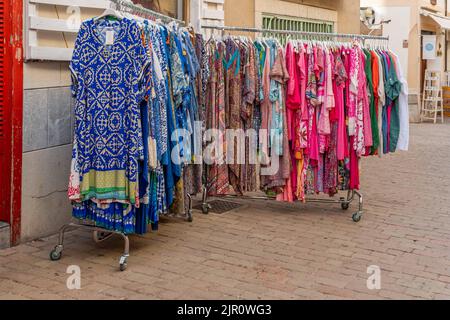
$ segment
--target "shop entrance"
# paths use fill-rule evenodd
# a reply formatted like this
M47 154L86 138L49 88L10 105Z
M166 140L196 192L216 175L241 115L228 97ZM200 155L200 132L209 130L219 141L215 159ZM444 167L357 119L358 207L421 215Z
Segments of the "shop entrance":
M421 36L420 47L421 62L420 77L420 92L422 93L424 86L425 72L429 66L428 64L428 60L425 60L423 57L423 41ZM421 34L422 36L431 35L436 35L436 33L429 31L423 30Z

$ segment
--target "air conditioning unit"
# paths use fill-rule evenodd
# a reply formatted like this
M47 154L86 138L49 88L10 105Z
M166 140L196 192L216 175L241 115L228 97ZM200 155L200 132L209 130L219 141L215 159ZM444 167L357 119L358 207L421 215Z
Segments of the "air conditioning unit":
M376 24L377 17L376 13L374 9L370 7L362 7L360 10L360 18L363 23L370 29L372 29Z

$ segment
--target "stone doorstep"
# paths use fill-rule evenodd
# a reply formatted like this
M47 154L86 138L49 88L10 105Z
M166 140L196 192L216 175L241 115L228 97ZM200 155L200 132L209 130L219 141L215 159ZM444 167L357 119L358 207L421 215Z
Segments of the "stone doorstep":
M419 106L418 104L409 104L409 118L411 123L420 123L421 121Z
M0 222L0 249L10 248L10 228L9 224L2 222Z
M418 102L418 95L416 94L409 94L408 97L408 103L411 104L416 104L417 106Z

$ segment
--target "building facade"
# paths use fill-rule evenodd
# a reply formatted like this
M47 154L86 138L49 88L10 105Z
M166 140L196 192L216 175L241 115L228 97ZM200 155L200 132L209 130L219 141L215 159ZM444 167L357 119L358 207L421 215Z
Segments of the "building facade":
M449 13L448 0L362 0L361 5L364 9L371 8L375 13L375 24L378 24L382 21L388 22L379 27L381 33L390 37L390 46L392 50L398 54L403 62L403 71L407 78L409 86L411 121L416 122L420 121L420 106L425 70L429 69L443 72L447 70L450 61L448 51L449 49L446 32L450 26L450 18L447 17ZM423 54L423 42L424 36L434 36L436 40L433 59L424 59ZM363 27L366 31L361 33L367 33L367 29Z
M0 54L11 58L10 64L4 63L0 65L0 87L5 90L0 91L0 156L1 166L0 185L2 189L0 195L0 248L52 234L71 219L71 206L66 195L71 158L73 129L72 101L70 89L71 79L68 66L80 21L100 14L111 5L107 0L0 0L1 18L7 29L0 32L6 47L0 47ZM277 19L288 21L294 20L310 29L327 27L329 32L359 33L359 1L347 0L334 1L330 0L315 1L247 0L139 0L138 2L175 17L182 18L198 30L204 24L256 27L261 27ZM72 27L66 24L73 19Z
M333 32L359 34L359 0L336 0L321 0L317 1L303 0L226 0L225 5L225 25L253 27L259 28L264 27L264 17L274 17L286 20L299 20L303 22L320 23L330 23L333 27Z

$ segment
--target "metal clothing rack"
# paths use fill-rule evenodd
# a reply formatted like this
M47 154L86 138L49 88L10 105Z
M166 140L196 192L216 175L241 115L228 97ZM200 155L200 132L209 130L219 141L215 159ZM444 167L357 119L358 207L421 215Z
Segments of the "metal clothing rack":
M64 237L66 232L78 229L84 229L89 231L93 231L93 238L96 243L100 243L110 238L114 235L118 235L122 237L124 241L124 250L119 260L119 265L120 271L126 270L128 262L129 252L129 237L125 233L109 230L84 222L72 222L65 225L60 229L58 243L50 253L50 259L53 261L57 261L61 259L64 248ZM111 4L111 8L115 7L114 9L120 12L128 13L145 18L149 18L153 20L159 20L166 23L170 23L174 22L180 25L184 26L185 22L181 20L167 16L149 9L139 6L124 0L110 0ZM189 204L189 208L185 215L187 221L192 222L193 219L192 214L192 199L191 195L188 195Z
M363 213L363 197L361 193L357 190L348 190L347 197L341 197L338 199L306 199L305 202L308 203L322 203L337 204L341 206L342 210L346 211L350 208L350 204L355 200L355 196L358 197L358 212L353 213L352 217L353 221L357 223L361 220ZM213 196L213 198L237 198L251 200L275 200L275 197L265 196L250 196L228 195L223 196ZM202 201L201 207L203 214L208 214L210 209L213 207L208 202L208 188L204 186L203 190Z
M78 223L72 222L62 227L59 232L58 244L55 247L50 253L50 259L53 261L57 261L61 259L64 248L64 237L66 232L71 231L78 229L83 229L93 231L93 238L96 243L102 242L112 237L113 234L120 235L124 240L124 251L122 255L119 260L119 265L120 271L124 271L127 266L129 254L129 237L125 234L120 232L107 230L90 224L84 223Z
M210 29L222 31L234 31L247 32L271 34L278 34L297 35L307 37L327 38L354 39L358 39L363 41L368 40L379 40L388 41L390 37L386 36L360 35L358 34L333 33L317 32L296 31L284 30L261 29L255 28L240 27L222 26L218 26L202 25L201 27L204 29Z
M389 37L385 36L360 35L356 34L345 34L335 33L313 32L295 31L285 30L275 30L241 27L219 26L214 26L202 25L202 29L210 29L222 31L231 31L250 32L268 34L290 34L302 36L310 38L315 37L321 39L331 38L350 39L356 39L364 42L367 40L374 40L389 41ZM363 195L357 190L348 190L347 196L336 199L306 199L306 202L317 203L326 203L339 204L343 210L348 210L351 204L357 196L358 200L358 211L353 214L352 218L354 222L358 222L361 220L363 213ZM207 182L206 182L203 191L201 209L204 214L208 214L211 206L208 202L208 193ZM242 199L263 200L273 200L275 197L263 196L245 196L229 195L227 196L213 196L216 197L237 198L238 197ZM207 170L206 172L206 179L207 181Z

